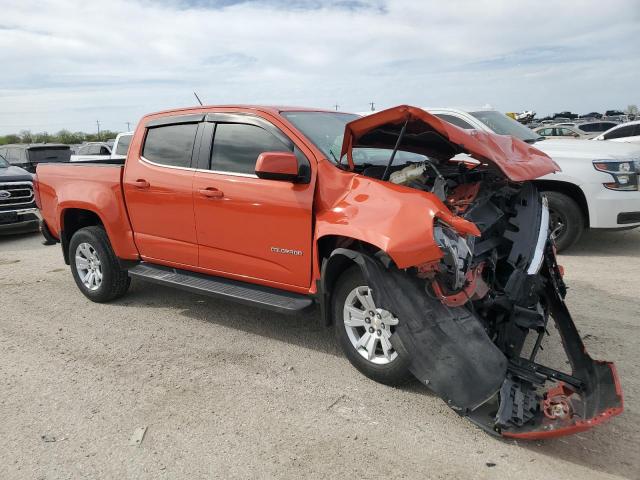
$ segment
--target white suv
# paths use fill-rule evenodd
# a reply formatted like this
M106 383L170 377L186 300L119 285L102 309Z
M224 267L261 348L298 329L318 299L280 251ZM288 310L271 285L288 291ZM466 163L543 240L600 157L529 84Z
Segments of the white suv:
M513 136L530 143L535 143L535 147L549 155L562 168L561 172L542 177L536 181L541 191L545 192L549 202L552 225L558 249L563 250L576 243L586 228L626 229L640 226L640 146L605 141L544 139L525 126L497 111L488 109L424 108L429 112L461 128L478 130Z

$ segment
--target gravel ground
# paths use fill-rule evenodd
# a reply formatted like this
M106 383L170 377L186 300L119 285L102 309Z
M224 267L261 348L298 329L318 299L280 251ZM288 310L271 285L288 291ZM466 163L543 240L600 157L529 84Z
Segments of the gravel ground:
M561 257L571 289L567 300L592 356L616 361L625 393L625 413L604 426L579 435L545 442L515 442L492 438L458 416L420 384L397 390L373 383L351 368L334 345L332 332L321 324L318 313L289 317L137 282L125 298L108 305L91 304L77 289L57 247L43 247L37 234L0 238L0 479L132 478L442 478L483 479L640 478L640 408L638 290L640 283L640 231L620 233L589 233L575 251ZM148 428L140 446L129 445L138 426Z

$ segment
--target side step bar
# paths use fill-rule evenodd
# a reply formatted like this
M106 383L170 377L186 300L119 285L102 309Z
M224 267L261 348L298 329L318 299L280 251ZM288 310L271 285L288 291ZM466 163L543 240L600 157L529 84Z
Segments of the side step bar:
M312 297L262 286L219 277L214 277L192 272L142 262L128 269L129 276L154 283L173 287L194 293L227 299L249 305L263 308L281 313L294 314L304 311L312 307L313 303Z

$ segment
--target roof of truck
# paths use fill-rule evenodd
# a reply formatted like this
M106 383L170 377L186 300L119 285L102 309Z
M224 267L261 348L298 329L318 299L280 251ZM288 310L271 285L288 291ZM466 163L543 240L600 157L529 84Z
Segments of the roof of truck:
M186 107L179 108L160 111L147 114L145 117L154 116L160 116L168 114L173 114L185 112L200 111L204 111L214 109L242 109L266 112L274 114L278 114L283 111L306 111L329 112L335 113L337 111L334 110L312 107L291 106L279 105L262 105L240 104L229 104L225 105L209 105ZM340 113L348 113L346 112L337 112Z

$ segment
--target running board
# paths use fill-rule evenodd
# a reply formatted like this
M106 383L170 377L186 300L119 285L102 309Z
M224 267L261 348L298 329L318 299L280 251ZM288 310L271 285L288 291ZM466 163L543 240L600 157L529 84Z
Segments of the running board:
M149 264L142 262L128 270L129 276L154 283L168 286L199 294L227 299L248 305L255 306L281 313L294 314L309 309L313 304L313 299L309 296L284 291L272 288L233 280L220 277L214 277L183 270Z

